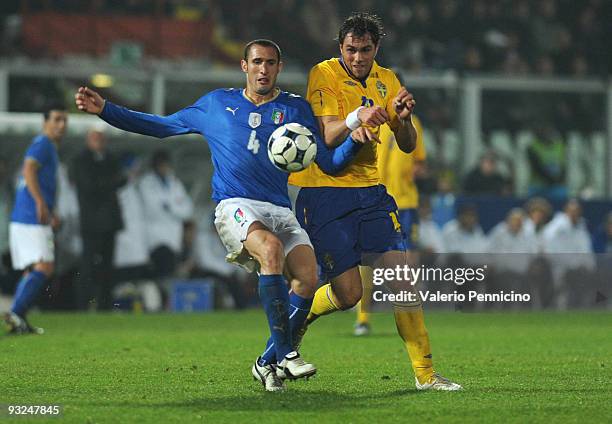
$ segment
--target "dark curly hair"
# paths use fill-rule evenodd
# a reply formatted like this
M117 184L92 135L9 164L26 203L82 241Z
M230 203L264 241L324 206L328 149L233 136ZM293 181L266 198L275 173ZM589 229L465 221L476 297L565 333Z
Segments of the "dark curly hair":
M341 45L344 41L345 37L350 33L357 37L363 37L369 33L373 42L377 47L381 38L385 36L384 28L381 19L375 14L371 14L367 12L353 12L350 16L346 18L340 27L337 40Z

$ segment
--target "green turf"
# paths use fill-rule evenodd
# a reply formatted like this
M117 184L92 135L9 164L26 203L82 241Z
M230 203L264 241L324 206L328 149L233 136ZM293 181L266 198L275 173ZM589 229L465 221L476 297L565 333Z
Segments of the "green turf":
M540 313L488 314L428 313L428 324L438 370L465 386L463 393L416 392L405 352L395 332L392 315L376 313L373 319L374 335L359 339L350 336L353 314L345 313L324 317L314 324L304 340L302 354L320 368L316 379L291 383L287 393L267 394L250 378L250 365L263 346L266 327L262 311L192 315L136 315L56 314L32 315L32 321L47 328L45 336L0 337L0 404L61 404L64 415L49 422L162 423L209 422L343 422L563 422L612 422L612 313ZM11 420L0 418L0 424Z

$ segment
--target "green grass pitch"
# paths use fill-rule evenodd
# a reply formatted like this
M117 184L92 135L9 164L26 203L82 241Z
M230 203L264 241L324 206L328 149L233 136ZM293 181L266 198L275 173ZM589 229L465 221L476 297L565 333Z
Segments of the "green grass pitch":
M374 314L372 336L358 339L351 336L354 313L340 313L319 319L307 333L302 350L304 357L317 365L319 372L314 379L289 383L289 391L278 394L266 393L250 376L250 364L263 348L267 328L262 310L189 315L33 314L32 321L47 328L44 336L0 337L0 404L38 405L60 404L64 414L58 418L10 419L0 414L0 422L110 423L275 422L291 423L468 422L612 422L612 314L600 312L536 313L427 313L436 369L465 386L464 392L416 392L407 356L395 331L392 314Z

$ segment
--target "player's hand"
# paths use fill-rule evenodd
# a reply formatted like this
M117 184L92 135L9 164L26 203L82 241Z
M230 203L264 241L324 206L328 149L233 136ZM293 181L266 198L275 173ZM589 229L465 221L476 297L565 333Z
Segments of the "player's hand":
M368 126L373 127L377 127L389 121L390 118L385 109L379 106L374 106L370 107L365 107L359 110L358 117L362 124Z
M37 201L36 204L36 210L38 222L43 225L45 225L49 224L51 216L48 208L45 202L43 201Z
M355 142L359 143L364 144L371 142L381 143L380 139L370 129L366 127L359 127L359 128L351 132L351 136Z
M404 120L409 119L411 115L416 104L412 93L408 92L405 87L401 87L396 96L393 100L393 104L395 111L400 119Z
M60 228L62 223L61 222L60 218L57 215L53 214L52 213L50 224L53 230L56 231Z
M100 114L104 107L105 100L96 92L92 90L87 87L80 87L75 95L75 102L78 109L85 112L92 114Z

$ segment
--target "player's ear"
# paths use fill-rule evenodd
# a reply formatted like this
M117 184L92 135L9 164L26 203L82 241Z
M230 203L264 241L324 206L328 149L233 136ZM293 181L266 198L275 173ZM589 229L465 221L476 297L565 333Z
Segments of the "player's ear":
M279 72L281 72L283 68L284 64L284 62L280 61L278 66L279 70Z
M241 68L244 73L247 73L248 68L246 60L242 59L241 60Z

